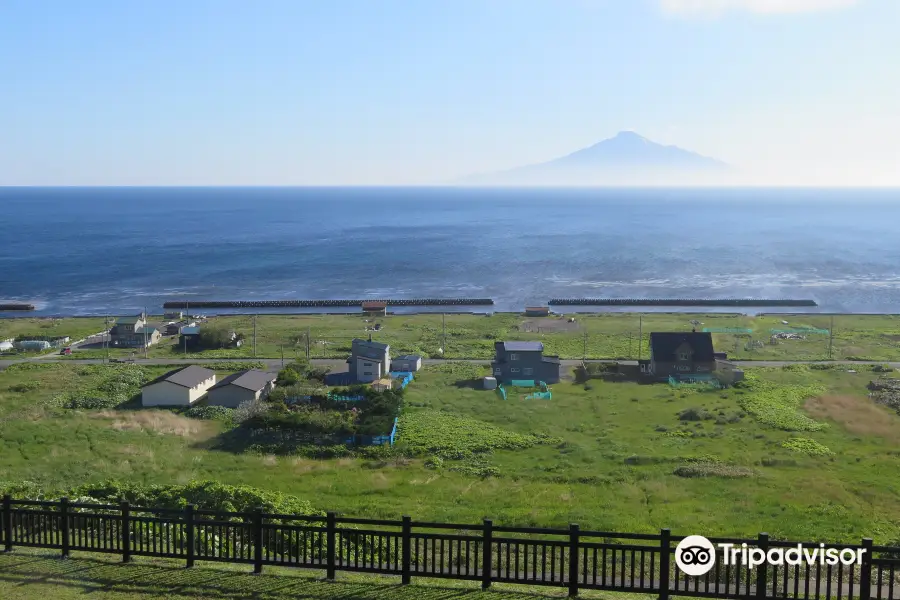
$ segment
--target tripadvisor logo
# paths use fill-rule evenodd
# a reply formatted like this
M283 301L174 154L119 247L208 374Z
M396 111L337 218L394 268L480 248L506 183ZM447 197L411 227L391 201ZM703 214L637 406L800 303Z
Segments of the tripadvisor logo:
M675 548L675 560L680 570L690 576L700 576L709 572L715 564L717 557L716 546L720 551L722 561L725 566L743 565L751 569L764 564L779 566L787 564L793 566L804 564L813 565L861 565L866 550L861 548L826 548L824 543L811 548L798 544L796 546L772 548L765 550L756 547L750 548L748 544L720 543L715 546L704 536L692 535L683 539Z

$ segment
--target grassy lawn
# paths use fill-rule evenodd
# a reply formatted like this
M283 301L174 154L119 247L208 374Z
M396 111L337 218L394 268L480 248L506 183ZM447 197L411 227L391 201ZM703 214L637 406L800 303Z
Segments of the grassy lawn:
M567 382L553 386L553 400L523 401L515 390L505 402L494 393L468 386L483 367L469 364L445 364L427 368L408 389L398 449L415 455L368 459L348 457L327 460L215 450L226 427L222 422L191 419L163 410L71 410L52 405L47 400L91 377L78 365L59 363L0 372L0 473L7 482L31 481L52 490L113 478L143 483L185 483L191 480L210 480L289 493L309 500L317 507L350 515L395 518L407 513L417 519L475 523L489 517L499 524L562 526L574 521L592 529L650 532L669 526L676 532L751 536L761 531L783 538L856 540L866 534L883 543L900 538L900 480L895 475L900 455L900 416L868 400L865 386L876 374L801 368L751 370L752 388L710 392L690 388L591 381L588 387Z
M296 600L306 599L331 600L352 598L356 600L446 600L473 598L480 600L523 600L566 596L563 590L496 584L488 592L481 592L477 582L417 579L409 586L399 585L399 578L340 573L334 582L325 581L323 572L269 567L260 575L249 574L247 566L198 564L193 569L186 569L178 562L137 557L130 565L116 564L114 557L95 558L78 553L64 561L45 551L34 552L19 548L13 554L0 554L0 599L15 600L90 598L105 600L131 600L141 598L184 598L194 600L201 598ZM620 600L649 600L650 596L631 594L615 594L584 591L579 595L586 598L616 598Z
M834 336L817 333L806 334L804 339L781 340L772 345L770 330L798 327L832 330L832 316L800 315L748 316L736 314L638 313L575 314L576 323L568 323L567 317L528 318L515 314L475 315L447 314L443 324L441 314L398 315L372 319L367 323L362 315L260 315L256 322L257 356L261 358L280 358L283 349L286 358L305 355L308 335L312 357L342 358L349 354L351 339L368 336L366 327L378 322L383 329L372 333L374 338L391 344L394 353L418 353L428 357L441 357L441 347L448 358L491 358L494 341L502 339L537 340L544 342L548 352L567 358L613 358L634 359L648 355L649 332L654 331L688 331L692 320L700 321L700 327L752 329L748 337L727 333L714 333L715 348L738 360L820 360L829 358L829 344L833 359L855 359L889 361L900 361L900 315L839 315L834 317ZM69 335L75 339L102 329L103 319L92 318L46 319L0 319L0 339L24 333ZM253 356L253 316L221 316L210 319L210 323L230 327L246 336L243 348L189 353L189 356L213 358ZM184 356L184 351L173 338L167 338L148 352L155 358ZM75 354L83 358L101 358L107 354L102 350L85 350ZM131 350L111 349L111 356L126 356ZM151 317L151 322L162 323L161 317Z

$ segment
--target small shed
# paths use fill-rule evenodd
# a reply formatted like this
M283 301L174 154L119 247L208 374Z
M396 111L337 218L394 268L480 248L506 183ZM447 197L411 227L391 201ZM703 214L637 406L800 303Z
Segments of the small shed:
M535 317L545 316L549 316L550 312L550 306L533 306L531 307L526 307L525 312L526 316Z
M372 389L379 392L391 390L393 387L393 380L389 378L385 378L374 381L371 385Z
M483 385L484 389L488 390L492 390L497 388L497 379L491 376L487 376L483 378Z
M369 315L386 315L387 303L383 301L364 301L361 306L363 312Z
M422 368L422 357L418 355L402 355L393 358L391 365L391 371L396 372L416 372Z

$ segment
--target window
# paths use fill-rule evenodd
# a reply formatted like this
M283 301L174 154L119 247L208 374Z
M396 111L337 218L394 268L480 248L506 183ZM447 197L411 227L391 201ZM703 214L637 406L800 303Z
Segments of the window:
M513 367L514 368L510 368L510 372L513 373L517 373L519 372L519 368Z
M523 371L523 375L528 376L532 375L533 373L533 369L531 368L524 368Z
M494 374L499 376L500 374L501 376L502 372L500 368L495 368L494 370Z
M371 376L372 374L372 372L370 371L365 371L363 374L366 376Z
M689 353L685 352L680 352L678 355L678 359L683 361L687 361L690 357Z
M509 355L509 360L512 361L517 361L519 358L518 354L513 353Z
M678 371L684 371L682 372L690 371L690 367L688 366L683 365L679 365L677 368Z

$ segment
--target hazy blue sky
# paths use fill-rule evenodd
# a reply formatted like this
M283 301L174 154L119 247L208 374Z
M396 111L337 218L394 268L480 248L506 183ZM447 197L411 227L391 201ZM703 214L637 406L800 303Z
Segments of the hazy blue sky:
M631 128L656 141L675 144L737 165L770 183L900 184L900 0L0 0L0 184L365 184L426 183L551 159Z

